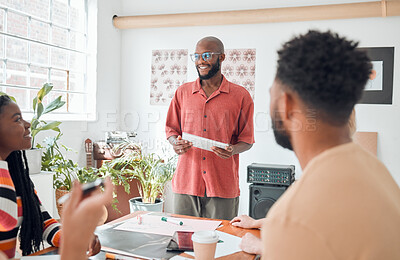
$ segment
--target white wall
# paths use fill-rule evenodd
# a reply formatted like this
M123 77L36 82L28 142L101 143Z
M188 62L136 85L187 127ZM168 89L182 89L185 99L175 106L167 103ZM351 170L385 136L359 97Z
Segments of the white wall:
M400 58L398 50L400 46L400 17L394 18L376 18L269 24L168 28L121 30L121 37L121 128L138 131L138 138L150 143L150 150L159 149L164 143L165 135L164 130L165 118L168 107L160 106L150 106L149 89L150 89L151 51L155 49L172 49L183 48L188 49L189 53L193 52L196 42L204 36L213 35L221 39L227 49L238 48L256 48L257 52L256 65L256 85L255 104L256 142L251 150L241 155L240 160L240 184L241 190L240 213L248 213L248 185L246 181L246 166L254 162L265 163L296 164L296 178L302 174L297 160L293 153L278 146L275 142L268 115L269 99L268 89L273 80L276 66L276 51L282 44L296 34L302 33L311 28L323 30L330 29L348 37L360 41L361 46L369 47L382 46L395 46L395 66L393 100L393 105L389 106L369 105L357 105L357 122L359 131L378 131L378 156L387 166L395 179L400 184L400 163L397 147L400 147L400 140L398 134L400 127L399 117L400 113L399 103L400 95ZM208 1L202 2L203 10L180 1L159 1L149 3L141 1L133 1L123 0L120 15L144 14L155 13L184 12L223 10L224 6L228 6L232 9L244 9L243 1ZM254 8L267 8L264 1L247 1L247 9ZM189 64L188 81L195 80L197 76L193 64ZM320 1L302 1L311 4L320 3ZM100 93L99 98L103 97L107 94ZM213 2L219 6L214 7ZM99 62L99 66L104 65Z

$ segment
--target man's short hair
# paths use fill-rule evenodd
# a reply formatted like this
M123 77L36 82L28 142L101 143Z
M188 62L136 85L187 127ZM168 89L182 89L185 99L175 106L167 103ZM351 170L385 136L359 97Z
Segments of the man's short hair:
M342 125L346 124L354 106L361 98L363 90L371 72L372 65L366 53L356 48L359 42L350 41L343 37L331 32L322 32L311 30L307 34L296 37L284 44L278 52L279 57L276 78L284 87L295 92L302 100L307 107L316 110L318 118L325 122L336 125Z

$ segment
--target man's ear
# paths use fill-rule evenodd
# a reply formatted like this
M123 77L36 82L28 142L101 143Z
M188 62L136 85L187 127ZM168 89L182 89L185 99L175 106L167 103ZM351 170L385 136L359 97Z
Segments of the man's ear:
M222 54L221 54L220 58L220 62L223 62L225 60L226 56L224 53Z
M298 111L296 100L292 93L283 91L281 94L280 100L279 104L280 104L281 117L284 122L289 129L293 128L298 128L298 121L296 117L296 111Z
M284 120L289 120L292 112L292 108L293 106L292 101L293 103L292 97L290 94L290 93L282 91L281 94L279 102L280 108L280 109L278 110L282 112L281 117Z

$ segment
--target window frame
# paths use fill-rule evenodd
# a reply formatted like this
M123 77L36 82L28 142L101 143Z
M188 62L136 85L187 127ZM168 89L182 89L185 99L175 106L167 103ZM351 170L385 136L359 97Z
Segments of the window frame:
M5 88L10 87L16 89L40 90L40 87L31 86L31 67L43 69L47 71L47 78L45 82L51 82L52 72L66 72L66 89L54 89L52 93L62 94L67 97L66 104L66 112L53 111L52 113L45 115L48 120L85 121L91 121L96 120L96 97L96 79L96 70L91 68L96 67L97 33L97 0L84 0L85 13L83 31L72 27L70 20L71 0L66 1L68 5L66 26L54 22L53 12L54 6L53 0L49 0L49 20L0 4L0 9L3 13L3 29L0 33L2 39L0 42L3 46L3 55L0 59L3 80L0 84L0 89L4 92ZM25 85L7 84L7 62L24 65L27 69L25 77L27 81ZM27 57L25 62L14 58L9 58L7 54L7 41L10 39L17 39L26 42L27 46ZM7 23L9 13L16 14L27 18L27 36L23 36L8 32ZM30 42L48 48L47 65L32 62L31 47ZM86 111L78 112L73 112L69 111L70 102L69 97L70 94L86 95ZM32 21L46 24L49 28L47 41L40 41L32 38ZM70 68L70 56L72 53L83 54L87 64L83 70L75 70ZM66 51L66 68L59 67L52 64L52 51L56 49ZM53 27L67 31L67 47L55 44L52 37ZM78 91L69 89L70 73L76 73L83 76L83 88ZM83 49L79 50L77 46L71 49L71 33L79 34L84 37ZM29 111L25 109L22 111L26 119L31 119L33 115L33 111L31 105L30 95L26 95L25 100L29 106ZM90 32L94 32L92 36Z

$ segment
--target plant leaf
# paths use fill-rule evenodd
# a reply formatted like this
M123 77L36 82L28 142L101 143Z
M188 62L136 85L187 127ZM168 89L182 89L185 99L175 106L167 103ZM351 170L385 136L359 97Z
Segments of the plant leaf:
M10 96L10 99L16 103L16 99L12 96L11 96L6 93L0 91L0 96L7 95L9 98Z
M62 123L59 121L53 121L55 122L47 123L44 125L36 129L35 130L35 131L52 130L59 132L60 132L60 129L57 127Z
M39 119L41 116L43 112L44 108L42 103L38 103L37 106L37 114L36 118Z
M61 101L61 96L59 96L59 97L52 101L45 109L43 113L44 114L51 112L61 107L66 103L65 101Z
M36 110L37 102L37 98L36 96L33 100L33 104L32 102L34 113Z
M39 101L40 104L41 102L46 95L51 91L53 87L52 83L45 83L42 88L41 88L37 94L37 97Z

